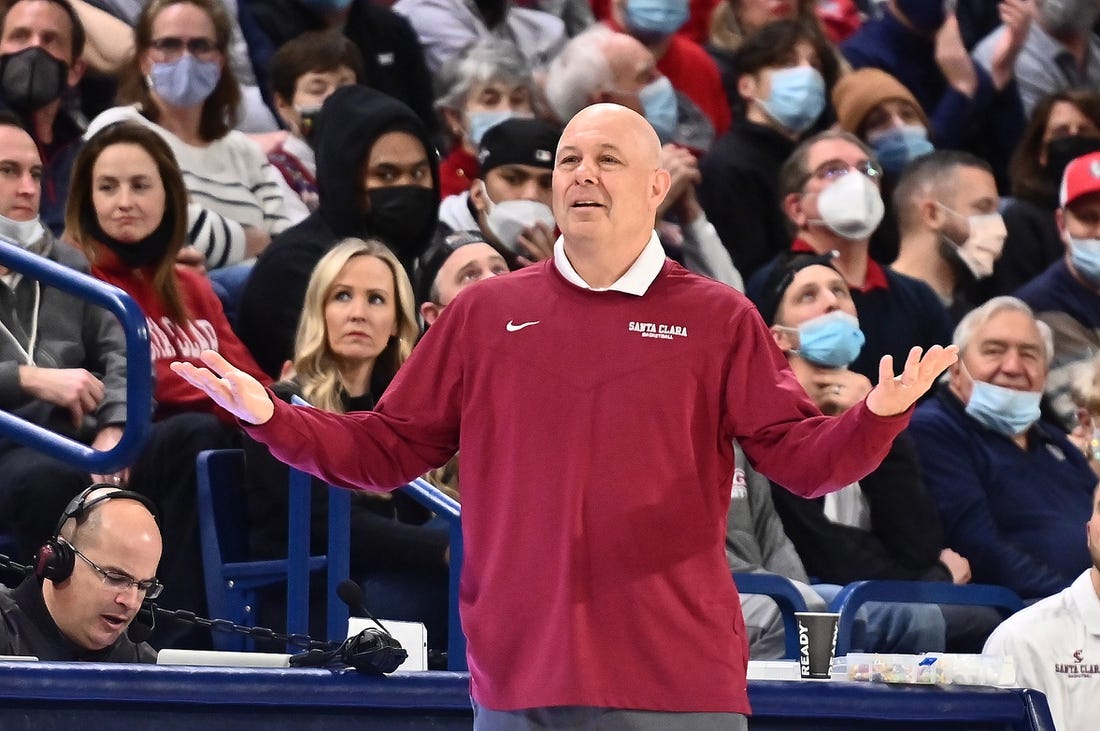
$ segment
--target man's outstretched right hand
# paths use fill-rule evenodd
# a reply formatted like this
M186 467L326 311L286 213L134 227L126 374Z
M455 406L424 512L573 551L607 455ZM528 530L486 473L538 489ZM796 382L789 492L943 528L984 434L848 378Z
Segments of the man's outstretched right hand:
M267 391L259 381L234 366L213 350L205 350L199 355L206 368L197 367L190 363L175 361L170 367L185 380L208 395L220 406L244 422L257 425L265 423L273 415L274 405Z

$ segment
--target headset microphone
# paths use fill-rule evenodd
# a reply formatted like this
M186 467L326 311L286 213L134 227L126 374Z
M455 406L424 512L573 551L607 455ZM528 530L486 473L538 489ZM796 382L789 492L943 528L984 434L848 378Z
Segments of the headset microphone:
M131 642L140 643L147 641L151 635L156 624L154 610L144 602L127 629L127 635Z

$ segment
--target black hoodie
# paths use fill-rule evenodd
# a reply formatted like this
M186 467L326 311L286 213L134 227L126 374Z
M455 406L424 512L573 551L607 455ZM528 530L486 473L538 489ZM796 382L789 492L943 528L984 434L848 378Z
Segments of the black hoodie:
M419 118L405 104L377 91L359 85L340 88L325 101L316 130L317 150L317 176L320 199L319 208L300 223L277 236L259 258L245 288L235 329L260 366L275 379L279 377L282 364L292 357L295 336L307 285L314 266L333 245L346 238L371 236L370 216L364 212L363 165L377 137L392 131L404 131L420 139L428 153L436 196L438 201L439 177L437 154ZM428 247L438 214L433 210L431 226L426 226L423 238L393 248L411 274L412 262Z

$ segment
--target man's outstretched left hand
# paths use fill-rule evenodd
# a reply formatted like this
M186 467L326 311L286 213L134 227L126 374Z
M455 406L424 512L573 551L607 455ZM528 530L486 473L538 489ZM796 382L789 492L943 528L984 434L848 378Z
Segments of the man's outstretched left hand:
M866 405L871 412L881 416L889 416L903 413L928 391L940 374L958 360L958 348L954 345L946 347L935 345L922 357L922 347L912 347L900 376L894 376L892 355L885 355L880 361L878 383L866 397Z

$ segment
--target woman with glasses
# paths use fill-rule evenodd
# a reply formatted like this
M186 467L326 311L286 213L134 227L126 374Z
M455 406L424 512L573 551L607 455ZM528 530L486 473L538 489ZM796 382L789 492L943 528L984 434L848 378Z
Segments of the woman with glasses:
M135 120L156 130L169 144L182 172L191 205L186 226L192 247L181 250L182 262L214 270L252 258L266 247L272 237L307 216L307 207L269 163L261 149L245 135L233 129L241 95L239 85L227 61L232 24L220 0L154 0L145 6L134 27L136 52L121 74L119 98L128 105L107 110L92 121L86 134L86 140L107 125L124 120ZM213 275L232 293L242 286L248 270Z

